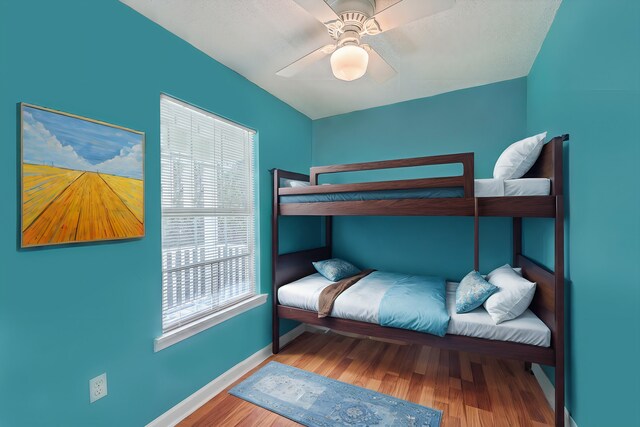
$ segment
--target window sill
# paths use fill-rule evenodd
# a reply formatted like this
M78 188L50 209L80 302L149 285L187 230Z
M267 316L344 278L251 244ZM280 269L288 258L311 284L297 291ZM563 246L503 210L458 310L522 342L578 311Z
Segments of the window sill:
M209 328L256 307L260 306L266 302L268 294L260 294L243 301L237 304L181 327L164 334L154 340L154 352L157 352L177 343Z

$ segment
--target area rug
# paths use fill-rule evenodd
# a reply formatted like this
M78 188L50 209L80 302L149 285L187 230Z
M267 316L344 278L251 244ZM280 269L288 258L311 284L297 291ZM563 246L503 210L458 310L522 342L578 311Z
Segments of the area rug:
M309 372L275 362L270 362L243 382L232 388L229 393L233 395L309 427L358 426L383 426L440 427L442 412L376 392L328 378Z

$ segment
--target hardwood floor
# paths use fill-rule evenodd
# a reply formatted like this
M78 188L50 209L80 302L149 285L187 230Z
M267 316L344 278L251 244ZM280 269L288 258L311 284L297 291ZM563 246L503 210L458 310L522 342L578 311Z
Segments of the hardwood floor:
M271 357L260 366L272 360L332 378L444 411L442 427L473 426L507 427L524 426L536 427L553 425L553 414L534 376L525 371L522 363L461 352L442 350L425 346L392 344L331 334L316 334L307 332L292 342L279 354ZM182 426L298 426L298 424L231 395L223 391L178 425ZM259 367L242 378L250 376Z

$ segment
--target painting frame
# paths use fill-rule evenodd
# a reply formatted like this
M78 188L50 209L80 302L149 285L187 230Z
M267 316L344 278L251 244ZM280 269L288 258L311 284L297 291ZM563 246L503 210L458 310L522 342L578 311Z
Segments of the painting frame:
M20 248L24 249L51 246L60 246L115 241L137 240L146 237L145 198L145 164L146 136L145 132L75 114L25 102L19 102L20 143L19 228ZM89 166L85 169L56 166L53 161L49 167L46 163L30 163L25 161L25 152L29 151L32 137L33 127L27 128L25 120L28 114L33 121L33 112L69 122L75 122L114 136L112 151L119 143L123 144L119 154L97 165L85 162ZM47 213L57 204L66 207L62 201L58 201L75 183L75 194L82 189L85 194L96 185L103 192L89 197L75 196L70 200L75 201L74 206L80 202L91 211L94 220L97 213L112 220L116 219L118 223L101 228L96 228L103 231L96 234L92 226L106 225L81 220L79 211L74 238L68 238L71 233L67 224L61 222L57 229L51 225L56 215ZM27 180L37 179L39 173L32 173L34 168L51 169L58 169L59 174L50 174L46 182L52 188L51 181L62 180L61 175L71 175L64 178L68 181L73 179L69 184L57 193L50 191L54 198L40 197L45 201L38 203L31 203L30 208L38 207L27 212L26 204L39 198L32 196L42 190L43 185L27 184ZM100 171L98 166L108 165L113 169L115 160L122 160L126 153L127 160L136 157L135 176L110 171L108 166L106 171ZM47 230L63 230L67 231L67 239L58 232L56 238L47 239L45 233L40 232L37 239L32 237L37 233L29 231L36 226L35 220L42 222L49 219ZM77 161L86 160L74 151L74 147L59 142L56 134L48 133L51 138L59 143L55 146L61 151L74 152ZM81 134L79 129L68 128L68 135ZM91 183L77 182L85 175L92 178ZM67 182L56 183L57 188L64 186ZM46 150L39 150L39 154L46 155ZM128 146L124 144L125 140L132 141ZM96 203L96 200L100 200L101 210ZM78 238L78 230L84 230ZM64 214L71 209L63 209ZM78 174L74 179L73 173ZM92 141L93 146L98 146Z

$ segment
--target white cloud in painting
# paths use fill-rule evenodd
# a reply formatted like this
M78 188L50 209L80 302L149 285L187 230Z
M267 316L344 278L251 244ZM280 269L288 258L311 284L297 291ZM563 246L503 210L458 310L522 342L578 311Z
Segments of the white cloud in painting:
M101 173L130 177L131 178L142 179L143 163L143 158L142 145L138 144L131 147L122 148L119 155L94 166L93 169Z
M23 110L23 159L25 163L39 164L57 167L123 176L142 180L143 168L143 151L141 142L129 147L123 147L116 156L97 164L92 164L86 159L77 153L71 145L63 145L60 140L29 112ZM94 145L100 145L96 141Z
M57 167L82 170L93 170L93 166L76 152L71 146L63 146L58 139L45 128L43 124L34 119L32 115L27 111L23 111L23 158L25 163L42 164L51 165Z

